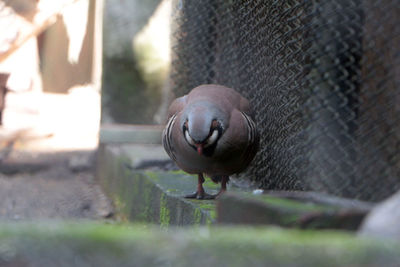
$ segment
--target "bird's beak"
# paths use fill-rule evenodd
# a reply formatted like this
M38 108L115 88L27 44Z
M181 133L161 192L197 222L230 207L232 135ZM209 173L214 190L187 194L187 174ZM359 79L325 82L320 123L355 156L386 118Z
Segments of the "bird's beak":
M196 144L197 151L199 155L202 155L203 153L203 144Z

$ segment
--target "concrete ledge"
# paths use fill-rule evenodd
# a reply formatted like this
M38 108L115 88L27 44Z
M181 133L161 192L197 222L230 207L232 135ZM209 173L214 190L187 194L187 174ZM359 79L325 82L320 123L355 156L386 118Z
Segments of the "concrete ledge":
M397 266L400 261L400 244L360 238L345 233L287 230L275 228L237 227L218 227L162 230L142 225L111 225L84 222L74 223L59 223L40 222L25 224L0 224L0 266L153 266L222 266L266 266L305 266L309 267L358 266Z
M188 200L181 197L191 192L196 188L196 178L179 171L161 172L146 170L132 170L133 166L139 165L146 160L164 160L168 157L159 145L106 145L102 144L99 149L97 166L97 178L103 189L113 202L115 206L117 215L121 220L146 222L159 224L164 227L171 225L189 225L210 224L215 221L215 205L213 201ZM212 191L215 185L210 182L206 186L207 191Z
M264 224L275 225L283 227L289 227L315 229L334 229L357 230L366 215L369 211L367 204L361 203L357 206L346 206L335 204L328 205L309 201L306 192L302 192L307 202L300 199L294 200L286 198L291 196L290 192L285 192L285 197L279 196L279 194L265 194L255 195L247 193L242 193L228 192L221 197L217 203L217 215L219 223L232 224ZM345 202L341 198L337 201ZM298 195L297 192L292 195Z
M216 222L224 224L252 224L275 225L283 227L318 229L334 229L357 230L363 219L373 206L367 203L351 201L315 193L299 192L271 192L267 194L255 195L229 185L227 193L217 200L189 200L181 197L194 191L196 187L197 177L186 174L182 171L169 171L153 169L140 169L149 162L160 162L167 161L168 157L160 145L117 144L101 144L99 151L98 158L97 177L103 189L115 205L117 217L126 221L147 222L159 224L164 227L171 225L190 225L211 224ZM204 185L208 193L217 193L220 187L207 179Z
M115 144L131 143L142 144L161 144L161 137L163 126L159 125L123 125L114 124L110 125L102 125L100 131L100 143Z
M10 226L0 227L0 261L3 257L10 264L41 261L54 266L66 266L73 261L78 266L232 266L396 266L400 261L400 242L362 238L349 232L326 230L285 229L281 227L310 228L336 228L354 230L371 207L368 203L352 202L331 197L323 198L319 195L298 193L294 194L286 192L282 195L270 191L268 195L254 195L248 192L236 192L233 187L229 188L229 192L216 201L191 201L181 197L195 189L197 179L180 171L167 171L156 164L154 169L148 162L165 162L169 159L160 145L102 143L99 148L97 167L97 178L104 190L113 201L117 212L116 217L123 221L145 222L146 225L121 226L83 223L78 224L34 225ZM205 187L211 193L217 193L218 186L207 180ZM194 225L199 227L176 228L175 226L189 226ZM252 226L232 225L237 223L252 224ZM12 253L3 255L3 251L8 251L10 245ZM263 224L262 228L253 224Z

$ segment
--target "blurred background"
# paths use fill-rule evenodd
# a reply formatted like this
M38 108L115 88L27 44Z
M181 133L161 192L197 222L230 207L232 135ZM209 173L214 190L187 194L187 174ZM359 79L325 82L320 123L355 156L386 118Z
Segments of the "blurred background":
M97 149L102 135L106 141L127 142L118 133L127 125L158 125L162 123L171 97L168 82L170 58L170 31L171 1L117 1L87 0L2 0L0 4L0 198L0 218L6 219L55 218L101 218L113 215L112 206L95 181L94 172ZM160 127L144 126L146 137L149 128L156 143L160 142ZM128 128L128 141L131 141L132 129ZM133 140L139 130L133 130Z
M315 191L370 201L379 201L389 196L399 189L399 74L399 30L397 26L399 9L396 1L369 2L349 1L336 1L332 3L290 3L286 4L243 1L232 3L217 1L198 2L178 0L119 1L71 0L67 1L33 0L2 0L0 4L0 26L2 31L0 49L1 161L6 162L11 150L40 151L53 151L96 150L100 138L117 142L130 141L133 137L109 134L115 131L127 130L132 135L151 129L158 134L164 121L168 105L173 97L185 94L192 88L205 83L219 83L234 88L250 100L256 112L256 121L261 134L261 150L244 176L247 185L268 190L290 190ZM135 124L136 128L126 127Z
M0 227L0 236L8 241L0 244L0 263L13 263L5 266L29 266L20 264L21 259L40 263L32 266L76 266L100 265L106 262L111 266L131 266L131 262L142 260L141 266L204 266L204 259L210 260L210 266L266 266L267 262L274 266L362 266L396 266L399 261L399 246L365 242L359 235L400 238L400 194L400 5L398 0L271 1L259 0L0 0L0 221L21 221L63 219L48 232L46 224ZM234 88L251 101L261 139L260 149L253 162L243 174L233 177L227 194L215 201L189 201L181 197L195 187L195 178L178 170L161 147L161 134L169 101L204 83L216 83ZM130 228L104 226L103 222L142 222ZM196 226L167 233L160 231L171 226ZM74 219L93 219L88 224L63 224ZM205 183L208 192L217 189L213 183ZM46 242L37 247L38 236ZM223 228L227 224L244 226ZM53 264L43 263L48 258Z
M129 1L107 2L105 8L103 1L34 1L0 1L1 25L2 34L0 52L1 59L0 68L3 95L1 103L2 113L2 136L9 136L23 129L27 136L38 146L42 138L47 138L46 145L62 149L85 148L94 148L97 144L100 119L104 123L126 123L147 124L162 123L168 99L167 75L169 70L169 25L171 5L170 1ZM103 7L104 9L104 28L103 25Z
M96 10L94 1L45 1L1 1L0 5L2 34L0 50L0 72L9 75L7 80L2 82L5 93L2 109L2 134L3 140L10 141L18 137L14 146L34 150L53 150L92 149L97 146L97 139L100 117L100 95L101 53L95 39L96 24L95 19Z

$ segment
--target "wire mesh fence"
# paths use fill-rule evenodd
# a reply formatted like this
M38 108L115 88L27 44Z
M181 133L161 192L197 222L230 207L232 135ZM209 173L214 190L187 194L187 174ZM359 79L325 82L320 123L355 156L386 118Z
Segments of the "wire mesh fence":
M285 1L244 0L238 1L212 0L174 0L173 7L172 61L171 79L173 90L178 97L198 85L206 83L218 83L234 88L250 100L256 113L256 120L261 136L260 150L245 175L265 189L320 191L346 197L375 201L385 198L400 188L400 25L400 2L387 0Z

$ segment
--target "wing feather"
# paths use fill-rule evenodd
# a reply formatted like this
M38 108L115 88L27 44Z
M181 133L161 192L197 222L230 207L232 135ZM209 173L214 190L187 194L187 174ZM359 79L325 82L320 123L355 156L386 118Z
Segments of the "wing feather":
M252 118L250 116L243 112L241 112L245 120L248 134L247 140L248 138L247 146L245 150L244 155L245 164L246 166L251 162L258 150L259 142L259 134L257 130L256 125Z
M165 150L172 160L176 161L176 157L172 142L172 133L173 129L176 119L177 115L175 113L168 121L167 125L166 126L163 131L162 138L162 143L164 147Z

